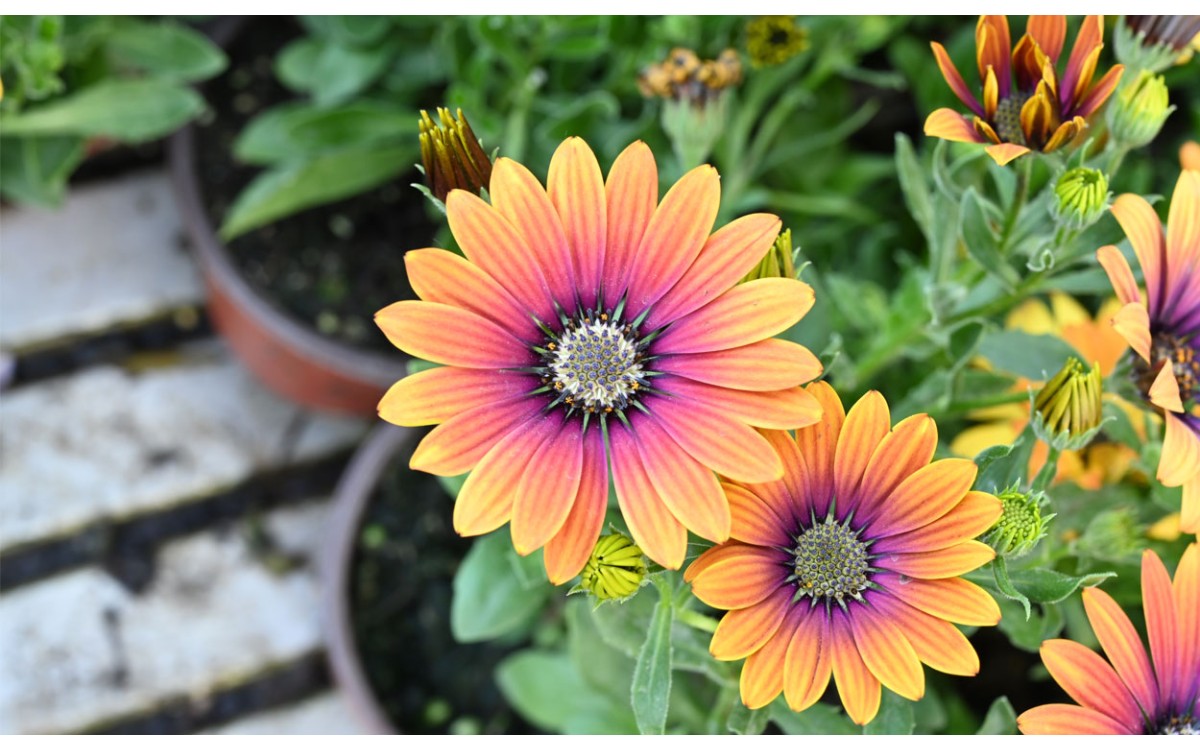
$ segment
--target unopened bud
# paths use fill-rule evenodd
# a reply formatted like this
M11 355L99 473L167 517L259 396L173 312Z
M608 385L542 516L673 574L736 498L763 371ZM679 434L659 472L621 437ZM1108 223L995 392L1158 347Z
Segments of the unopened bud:
M491 161L473 132L461 109L453 116L447 108L437 108L438 123L434 121L425 110L421 110L421 118L419 122L419 135L426 186L432 197L443 203L451 190L464 189L477 195L489 185L492 168Z
M793 249L790 229L786 229L777 237L772 246L756 266L744 277L743 282L766 278L795 278L795 253Z
M1046 498L1043 493L1023 493L1015 485L996 495L1002 504L1002 516L983 538L996 551L997 555L1011 559L1021 557L1033 549L1040 540L1046 536L1049 523L1055 514L1043 515L1042 510Z
M1056 201L1052 204L1051 212L1057 222L1071 229L1080 230L1087 228L1100 218L1108 207L1110 195L1106 175L1097 169L1078 167L1064 172L1058 179L1055 186Z
M1118 60L1132 69L1160 72L1175 64L1184 62L1191 57L1191 50L1200 32L1200 16L1132 16L1125 16L1116 24L1114 32L1114 45Z
M1107 112L1107 121L1113 136L1120 145L1129 148L1141 147L1151 142L1158 134L1167 118L1174 109L1169 102L1168 90L1163 78L1144 71L1137 78L1121 88Z
M599 538L582 572L580 583L569 593L589 592L600 602L626 599L636 593L646 580L647 565L642 550L625 534L617 532Z
M1102 379L1098 365L1094 365L1089 372L1077 359L1071 357L1060 371L1043 386L1034 399L1035 414L1033 421L1034 430L1040 439L1061 450L1077 450L1087 445L1098 431L1103 421L1102 406Z

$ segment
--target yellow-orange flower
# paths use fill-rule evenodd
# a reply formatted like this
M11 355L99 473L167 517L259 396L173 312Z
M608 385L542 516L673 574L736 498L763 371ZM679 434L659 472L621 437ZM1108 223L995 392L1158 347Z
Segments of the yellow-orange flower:
M406 253L408 278L421 300L397 302L378 313L377 322L393 344L417 357L446 365L416 373L394 384L379 404L381 417L399 425L439 425L422 440L410 461L413 468L448 477L471 471L456 501L453 527L463 535L481 535L510 522L514 548L523 555L545 547L545 566L552 582L566 582L583 568L600 534L607 506L610 466L619 506L633 538L649 558L675 569L684 562L688 530L718 542L730 535L730 511L715 474L746 481L768 481L782 475L783 463L756 428L790 429L817 421L821 404L799 386L820 374L820 361L801 345L770 338L798 321L814 303L812 288L798 280L777 278L737 284L771 246L782 224L776 215L747 215L712 233L720 199L719 174L709 165L691 170L659 200L656 160L643 142L634 143L616 159L605 182L593 151L580 138L569 138L555 151L546 189L529 170L508 158L495 161L488 189L490 203L465 190L452 190L445 201L449 226L466 257L431 247Z
M1185 142L1181 147L1179 156L1182 170L1200 170L1200 144L1194 141Z
M1184 552L1173 581L1158 556L1150 550L1143 551L1141 577L1144 609L1150 648L1149 657L1134 626L1112 597L1097 588L1085 589L1082 594L1087 617L1109 661L1079 643L1063 639L1045 640L1040 651L1046 668L1076 704L1048 704L1031 709L1018 716L1018 726L1024 734L1200 734L1200 550L1194 542Z
M1166 233L1152 206L1140 196L1125 193L1114 202L1112 211L1132 244L1145 280L1146 296L1144 302L1128 262L1114 245L1102 247L1096 253L1123 305L1111 322L1136 353L1134 369L1143 398L1163 414L1166 432L1156 477L1166 486L1183 486L1180 529L1190 534L1200 531L1200 334L1200 171L1184 170L1179 177L1170 206Z
M1055 70L1065 42L1066 22L1065 16L1030 16L1026 33L1013 49L1006 16L980 16L976 30L977 61L982 90L982 103L974 96L942 45L933 41L932 48L944 78L958 98L974 113L968 117L946 107L931 113L925 123L925 135L956 141L988 144L986 151L1001 166L1032 150L1051 152L1069 143L1087 126L1086 119L1099 109L1115 89L1124 69L1118 64L1093 84L1103 37L1103 16L1088 16L1082 23L1061 81Z
M976 476L976 464L960 458L931 462L937 443L937 426L927 414L912 415L892 428L888 404L878 392L868 392L847 414L835 390L821 382L807 388L823 405L822 421L791 434L778 431L765 433L787 467L783 479L764 483L725 482L732 513L731 540L704 552L684 573L700 601L727 611L715 632L709 650L720 660L746 659L740 678L741 699L750 709L763 707L783 692L791 709L802 712L822 696L832 675L849 717L861 725L871 721L879 709L882 685L913 701L925 691L922 662L939 671L959 675L976 675L980 665L973 647L953 624L994 625L1000 620L999 607L986 591L960 577L995 557L992 548L974 539L998 520L1003 509L997 497L970 489Z

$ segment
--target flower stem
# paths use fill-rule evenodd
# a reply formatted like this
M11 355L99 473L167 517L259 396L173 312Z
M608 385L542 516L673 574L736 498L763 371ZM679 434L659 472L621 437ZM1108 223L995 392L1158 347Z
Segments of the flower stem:
M1021 211L1027 201L1033 163L1033 158L1023 159L1017 172L1017 182L1015 194L1006 216L1000 246L1001 252L1006 254L1011 235Z
M684 607L677 607L675 614L676 620L701 632L712 633L717 629L718 621L714 618Z

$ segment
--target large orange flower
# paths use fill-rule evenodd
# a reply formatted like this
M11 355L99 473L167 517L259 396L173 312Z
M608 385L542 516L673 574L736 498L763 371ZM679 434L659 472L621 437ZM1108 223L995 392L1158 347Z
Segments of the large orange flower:
M1001 619L998 605L985 590L959 577L994 558L993 549L974 539L1001 517L1001 503L992 495L970 490L976 475L975 463L961 458L930 462L937 444L937 426L927 414L911 416L892 428L887 403L878 392L869 392L846 414L834 389L821 382L807 388L825 407L821 422L790 435L786 432L766 433L787 468L781 480L764 483L727 482L724 486L733 512L731 540L704 552L684 573L698 599L727 611L712 638L710 650L718 660L746 659L740 678L741 698L750 709L765 706L782 691L791 709L801 712L820 699L832 675L848 715L860 725L872 721L879 708L882 684L908 699L919 700L925 688L921 662L946 673L971 676L979 671L978 656L955 624L994 625Z
M1097 253L1123 305L1111 321L1135 352L1134 371L1146 402L1162 411L1165 422L1165 436L1157 477L1165 486L1183 486L1180 529L1191 534L1200 531L1200 171L1183 170L1172 198L1165 236L1157 214L1147 201L1133 194L1121 195L1111 209L1132 244L1145 278L1146 298L1144 302L1128 262L1115 246L1103 246Z
M582 568L603 527L611 468L620 509L638 546L661 565L677 569L684 561L688 530L718 542L730 535L730 510L714 472L742 481L769 481L783 474L782 462L756 428L790 429L817 421L821 405L799 386L820 374L820 362L803 346L770 338L798 321L814 303L811 287L795 279L771 278L734 286L768 251L780 228L779 218L761 213L740 218L710 235L720 198L718 173L708 165L691 170L658 202L657 169L648 146L635 142L618 157L604 182L595 155L581 139L570 138L558 148L549 167L548 191L526 167L506 158L495 163L489 186L491 204L466 191L451 191L446 202L449 225L466 258L435 248L410 251L405 257L409 278L421 301L400 301L377 313L377 322L393 344L417 357L447 365L411 375L395 384L379 403L382 418L400 425L440 424L422 440L411 460L413 468L448 477L470 471L454 510L454 528L462 535L483 534L510 522L513 544L521 555L545 547L545 566L552 582L566 582Z
M1083 602L1092 628L1109 661L1079 643L1063 639L1045 640L1040 651L1046 668L1070 697L1080 704L1048 704L1031 709L1018 716L1018 726L1024 734L1200 734L1200 550L1194 542L1185 550L1173 582L1159 557L1149 549L1143 552L1141 582L1150 650L1149 657L1131 621L1109 595L1095 587L1083 590Z
M1066 22L1065 16L1030 16L1026 33L1012 49L1006 16L980 16L976 31L977 62L982 89L982 105L972 92L940 43L931 44L941 72L954 93L975 115L967 117L947 107L931 112L925 124L925 135L956 141L992 144L985 150L1001 166L1031 150L1051 152L1069 143L1087 126L1087 120L1113 93L1125 68L1116 64L1098 82L1092 83L1103 44L1103 16L1087 16L1079 32L1061 81L1055 70L1065 42Z

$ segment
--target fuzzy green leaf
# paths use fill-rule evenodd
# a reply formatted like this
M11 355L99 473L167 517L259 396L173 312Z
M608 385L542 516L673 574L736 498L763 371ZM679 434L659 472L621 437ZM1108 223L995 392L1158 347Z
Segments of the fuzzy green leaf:
M1016 284L1019 279L1018 275L1001 253L994 233L989 224L983 205L982 200L972 187L963 194L960 206L960 216L962 224L962 235L967 251L976 262L1008 288Z
M631 702L640 734L664 734L670 697L672 674L672 643L671 634L674 612L671 591L668 585L655 581L660 589L660 600L657 605L644 642L637 658L631 690Z
M993 701L976 735L1012 735L1017 733L1016 717L1015 710L1006 696L1001 696Z
M227 61L225 54L202 34L186 27L169 21L159 22L148 22L130 18L119 18L106 40L108 53L118 62L144 71L154 76L191 82L205 80L219 73L226 67Z
M183 85L160 79L108 80L55 100L51 103L18 114L0 115L0 131L7 135L49 136L53 135L88 136L104 136L127 142L136 142L161 137L180 127L203 110L204 102L196 92Z
M863 735L912 735L915 725L913 702L896 694L890 690L883 688L880 708L876 718L861 729Z
M458 642L472 642L492 639L518 630L536 616L553 589L549 584L534 577L532 568L536 568L539 575L541 566L540 553L522 559L513 549L507 530L500 530L478 539L467 554L455 575L451 608L451 631Z

